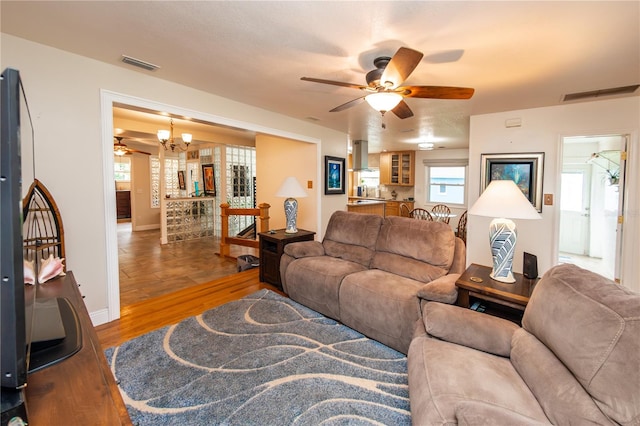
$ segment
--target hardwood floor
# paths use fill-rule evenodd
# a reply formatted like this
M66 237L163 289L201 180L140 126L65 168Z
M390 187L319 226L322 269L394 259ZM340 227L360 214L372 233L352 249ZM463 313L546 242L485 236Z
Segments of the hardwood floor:
M219 238L213 237L160 245L160 229L132 232L130 223L118 223L118 251L121 307L125 307L138 302L170 293L195 285L205 283L237 273L237 260L219 256L215 253L219 251ZM234 246L230 254L235 257L244 254L257 255L257 249Z
M160 230L132 232L130 223L119 223L118 234L120 273L121 319L95 327L99 340L104 349L121 343L158 328L178 322L183 319L265 288L281 293L275 286L260 282L258 268L237 274L237 260L221 257L215 254L220 249L217 238L207 238L165 245L159 245ZM257 254L257 249L234 247L231 252L232 256L243 254Z
M211 282L187 287L169 294L132 304L121 309L121 319L95 327L101 346L105 349L122 343L138 336L166 325L174 324L185 318L199 314L206 310L243 297L264 288L272 290L285 295L274 286L259 281L259 270L256 268L218 279Z

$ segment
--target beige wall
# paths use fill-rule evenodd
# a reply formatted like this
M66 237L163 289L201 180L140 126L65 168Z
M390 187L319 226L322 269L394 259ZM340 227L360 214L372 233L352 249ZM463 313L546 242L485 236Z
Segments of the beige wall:
M638 137L640 129L640 96L617 99L604 100L475 116L471 117L469 161L468 202L470 207L478 199L480 190L480 169L481 153L494 153L544 152L543 193L554 195L555 205L542 207L542 220L516 220L518 239L514 261L514 271L521 272L523 251L535 254L538 258L539 273L543 273L556 263L558 243L559 201L562 138L566 136L620 134L631 134L628 148L629 162L626 190L627 205L624 214L622 283L636 291L640 291L638 254L640 250L640 150ZM470 216L468 220L467 255L467 264L474 263L492 265L488 237L489 218ZM505 119L520 118L523 126L515 128L506 128Z
M347 135L317 125L277 114L153 77L150 73L142 72L100 62L2 33L0 37L2 48L0 55L0 67L14 67L20 71L31 109L36 137L36 160L38 178L45 184L55 198L64 221L67 265L81 283L86 305L95 323L104 322L119 317L118 298L110 292L117 287L117 244L115 234L115 208L107 209L107 205L115 205L115 185L104 178L113 161L110 146L114 141L109 135L112 129L102 129L103 117L112 115L111 106L106 110L101 103L101 91L108 91L158 103L177 106L208 117L215 117L239 124L249 123L265 132L271 129L301 140L319 140L320 155L347 156ZM316 212L322 230L335 204L346 204L346 195L341 203L333 197ZM32 176L30 149L25 149L22 153L26 176ZM116 269L112 266L114 256Z
M270 214L270 229L280 229L286 227L286 222L283 204L285 199L274 196L287 176L294 176L307 192L307 198L297 198L298 204L297 228L317 232L319 225L315 213L318 209L317 199L319 186L316 178L317 150L317 145L268 135L258 134L256 138L256 160L258 203L266 202L271 205ZM312 181L312 189L307 188L307 181Z

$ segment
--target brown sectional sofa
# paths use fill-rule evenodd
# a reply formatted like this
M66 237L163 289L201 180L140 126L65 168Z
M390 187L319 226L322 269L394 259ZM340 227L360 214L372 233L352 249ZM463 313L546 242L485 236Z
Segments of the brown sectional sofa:
M283 286L290 297L387 345L407 354L412 423L416 425L514 425L569 424L640 425L640 296L598 275L571 265L559 265L548 271L536 286L525 312L521 327L503 319L451 305L456 299L455 281L464 269L466 248L445 224L405 218L337 212L331 218L323 242L301 242L287 245L280 264Z
M281 259L281 277L284 291L293 299L366 335L406 354L413 335L416 321L421 317L420 298L453 303L457 297L455 282L465 268L465 246L447 224L400 217L390 217L341 211L337 211L331 217L322 242L312 241L287 244Z

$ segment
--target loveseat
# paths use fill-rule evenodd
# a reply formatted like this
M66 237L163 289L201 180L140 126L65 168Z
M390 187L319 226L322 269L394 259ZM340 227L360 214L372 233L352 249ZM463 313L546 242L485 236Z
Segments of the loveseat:
M455 282L465 268L465 246L448 224L401 217L390 217L341 211L336 211L330 218L323 240L292 243L285 246L280 266L283 289L292 299L307 306L405 354L409 348L416 322L421 316L420 299L454 303L457 298Z
M526 308L521 327L502 319L455 306L429 302L423 302L422 314L408 353L409 391L412 420L415 425L471 424L475 425L586 424L613 424L640 425L640 295L596 274L568 264L551 268L537 284Z

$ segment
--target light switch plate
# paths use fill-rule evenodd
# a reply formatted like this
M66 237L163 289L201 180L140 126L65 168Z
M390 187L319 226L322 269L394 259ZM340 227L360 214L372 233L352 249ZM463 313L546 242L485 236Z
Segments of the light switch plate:
M544 205L553 205L553 194L544 194Z
M307 185L308 189L312 189L313 187L313 181L309 180L307 183Z

